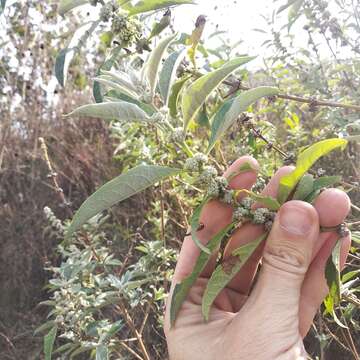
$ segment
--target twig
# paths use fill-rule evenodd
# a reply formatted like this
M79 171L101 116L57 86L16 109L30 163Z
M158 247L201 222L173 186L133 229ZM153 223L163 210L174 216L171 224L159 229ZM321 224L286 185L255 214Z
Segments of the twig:
M339 108L343 108L358 111L360 111L360 106L356 105L339 103L335 102L322 100L318 100L313 98L307 98L294 95L286 94L281 94L275 95L275 97L287 100L310 104L314 106L321 106ZM228 86L232 87L232 88L238 84L239 80L233 81L225 80L223 83ZM203 73L195 72L190 70L186 70L186 72L190 73L198 77L203 76ZM239 90L249 90L252 88L241 84L238 87Z
M166 245L165 228L165 221L164 216L165 218L164 200L164 185L163 181L161 181L160 186L160 197L161 215L161 235L163 244L166 249Z
M121 345L128 351L132 354L138 359L141 360L145 360L130 347L123 342L120 342Z
M126 322L136 338L137 338L139 345L141 351L143 355L145 360L151 360L144 343L142 339L142 336L137 329L133 321L124 304L120 301L118 306L117 307L117 308L124 317Z
M69 204L66 199L64 195L64 193L62 189L59 185L57 178L57 174L54 170L48 154L48 151L44 138L40 137L39 140L41 149L43 153L44 159L46 163L49 172L48 177L51 178L54 185L55 190L59 197L61 202L65 207L70 216L72 216L72 213L69 207Z

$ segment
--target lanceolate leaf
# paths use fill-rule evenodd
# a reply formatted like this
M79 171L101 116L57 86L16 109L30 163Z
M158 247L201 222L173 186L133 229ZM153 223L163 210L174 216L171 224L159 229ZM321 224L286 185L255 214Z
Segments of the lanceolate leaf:
M184 121L184 128L186 129L213 90L217 88L221 82L225 79L242 65L254 59L254 57L238 57L224 64L221 68L202 76L191 84L186 90L182 99L182 109Z
M89 2L88 0L60 0L58 11L60 15L63 15L67 12L75 8L76 7L83 5Z
M279 189L278 194L278 200L281 204L285 202L290 194L293 190L301 178L312 166L318 159L335 149L338 148L344 149L347 145L347 141L343 139L329 139L321 141L309 147L300 154L297 160L296 167L294 171L289 174L282 177L280 181Z
M0 15L1 13L5 8L6 4L6 0L1 0L0 4L1 6L0 11Z
M210 254L210 250L205 246L202 244L197 235L197 231L198 231L201 224L200 223L200 217L202 210L209 200L209 198L205 198L202 202L194 211L192 217L190 221L192 238L195 244L203 251L209 254Z
M64 49L60 51L56 58L55 65L55 74L58 81L60 85L65 86L69 66L71 62L76 54L85 43L89 37L99 24L99 20L94 22L88 23L86 24L76 31L68 46Z
M277 11L277 15L278 14L287 9L288 8L297 1L299 0L288 0L288 2L280 7Z
M147 79L149 83L152 96L154 95L157 83L159 71L162 59L164 56L166 50L172 41L174 41L178 34L175 34L160 41L158 45L152 52L145 66L145 72Z
M124 122L145 122L150 120L150 117L141 109L137 105L123 101L118 101L116 102L107 102L103 103L93 104L84 105L76 109L72 112L66 116L68 117L73 116L81 116L99 118L106 120L118 120Z
M171 87L176 77L177 68L180 64L184 58L186 54L186 48L184 48L171 54L165 61L162 68L159 79L159 86L162 97L166 106L168 105Z
M55 325L44 338L44 350L45 360L51 360L52 353L55 340L57 331L57 327Z
M133 98L137 99L138 96L137 96L136 92L134 92L127 87L114 81L111 77L106 75L102 75L95 78L94 77L94 81L96 81L103 85L107 86L108 88L116 90L121 92Z
M296 188L296 190L292 198L294 200L305 200L307 196L309 196L312 192L314 188L314 180L313 176L309 174L305 174L300 180Z
M324 304L327 312L332 315L339 326L345 327L338 319L335 312L335 306L339 304L341 299L341 288L340 265L341 241L339 240L333 250L331 256L328 260L325 271L325 275L329 289L329 293L325 299Z
M128 10L130 15L133 15L141 13L147 12L164 8L167 8L171 6L185 4L194 4L194 1L190 0L142 0L137 2L133 5L128 4L128 3L122 6L124 9Z
M202 314L207 321L209 318L210 309L214 301L219 294L235 276L261 243L267 238L267 233L266 233L250 243L242 246L233 251L229 258L225 259L222 264L218 265L208 282L202 300Z
M269 196L263 196L259 194L257 194L251 191L245 189L243 190L239 190L238 193L244 192L250 197L254 200L258 202L259 204L264 206L271 210L275 211L279 210L280 206L279 202L275 199Z
M103 63L97 71L97 75L100 75L104 70L110 71L113 66L117 58L122 50L122 46L117 46L112 52L112 53L108 59ZM99 103L103 102L103 97L102 93L101 86L98 82L95 81L93 85L93 95L96 102Z
M178 111L178 104L180 92L187 81L191 76L189 76L182 79L181 79L174 83L171 89L170 95L168 101L168 105L170 114L174 119L177 115Z
M263 97L277 95L279 92L278 88L262 86L249 90L243 92L235 98L227 101L219 110L220 114L216 114L212 123L211 137L209 142L208 153L212 148L218 139L231 127L241 113L247 110L248 107L253 103Z
M134 168L110 181L101 187L84 202L76 213L74 217L67 233L67 237L71 236L72 233L80 228L84 223L97 214L102 211L109 208L113 205L126 199L142 191L163 179L173 175L177 174L182 170L167 167L152 165L141 165Z
M174 325L177 315L191 288L201 273L204 269L214 251L219 247L223 238L231 231L234 226L233 223L221 231L212 238L207 245L207 247L209 250L210 254L205 252L201 251L193 269L192 273L188 276L180 283L175 286L173 294L171 299L170 316L171 325Z

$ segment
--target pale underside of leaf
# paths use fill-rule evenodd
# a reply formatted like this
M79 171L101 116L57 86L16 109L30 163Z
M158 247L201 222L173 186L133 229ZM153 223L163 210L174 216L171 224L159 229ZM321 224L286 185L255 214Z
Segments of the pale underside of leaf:
M293 190L301 178L312 166L318 159L327 154L333 150L339 148L344 149L348 142L343 139L336 138L334 139L329 139L321 141L309 147L300 154L297 160L296 167L290 174L286 175L281 178L279 187L278 196L278 200L281 204L285 202L290 194Z
M112 78L111 80L127 88L131 91L133 92L137 92L137 88L136 87L132 82L132 80L128 74L122 71L112 71L102 70L101 73L103 75L108 76Z
M203 271L211 256L218 248L223 238L231 231L234 226L235 225L231 224L217 234L208 242L207 247L209 250L210 254L206 252L201 251L196 261L195 265L191 274L186 277L183 281L175 286L171 299L170 316L171 325L174 325L177 315L191 288L201 273Z
M167 177L178 174L181 170L167 167L152 165L140 165L117 177L107 183L101 187L84 202L76 213L74 217L67 233L67 237L71 236L76 231L87 221L102 211L109 208L115 204L124 200L142 191Z
M208 97L219 85L225 79L242 65L254 59L254 57L238 57L224 64L221 68L202 76L191 84L186 90L182 98L182 111L184 120L184 129L187 129L189 124L193 120L197 113Z
M265 86L261 86L256 88L245 91L236 97L226 102L223 107L219 110L220 114L219 115L215 114L215 116L212 122L212 126L211 135L209 143L208 152L212 149L215 144L219 139L235 122L238 118L241 113L247 110L249 106L261 98L269 96L273 96L279 94L279 89L272 87Z
M102 76L101 76L94 78L94 81L96 81L103 85L107 86L108 88L120 91L120 92L129 96L135 99L139 98L138 97L136 93L137 92L134 92L127 87L111 80L111 78L105 75L104 75Z
M177 36L177 33L171 36L164 39L160 41L156 48L152 51L147 62L144 66L144 70L150 87L151 95L154 96L157 83L158 79L159 71L162 59L167 49L171 42L175 40Z
M109 102L93 104L84 105L76 109L65 117L76 116L89 117L100 118L106 120L117 120L123 122L145 122L149 121L150 117L141 109L136 105L128 102L122 101L118 101L114 102Z
M265 240L268 234L265 233L253 241L234 250L229 258L225 259L222 264L218 265L212 274L207 284L202 300L202 313L206 321L208 320L211 307L215 299L241 269L246 262L258 247L261 242Z
M159 89L165 104L167 106L169 101L170 91L176 77L177 68L180 64L184 58L186 54L186 48L184 48L171 54L165 61L162 68L159 79Z

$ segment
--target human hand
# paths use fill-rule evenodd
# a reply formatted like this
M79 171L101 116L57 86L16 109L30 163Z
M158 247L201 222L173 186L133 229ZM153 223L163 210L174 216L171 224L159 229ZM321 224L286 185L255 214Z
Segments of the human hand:
M170 327L170 312L171 294L175 285L190 274L200 251L189 236L185 238L175 272L167 305L165 320L165 331L169 352L170 360L218 360L307 359L302 340L307 333L316 313L328 291L324 274L326 263L339 237L335 232L319 232L320 225L324 227L333 227L343 222L350 209L350 200L344 192L336 189L329 189L322 192L313 205L300 201L290 201L284 204L278 212L270 234L265 244L261 244L241 270L216 299L211 310L209 321L205 323L201 311L202 295L216 263L215 254L193 287L179 312L174 326ZM197 235L204 245L217 233L231 223L232 211L230 206L215 200L207 204L202 212L200 220L205 226ZM261 225L245 224L234 233L226 249L224 258L238 247L254 240L265 231ZM230 182L230 187L234 189L250 189L256 180L256 170L235 176ZM264 190L262 194L276 197L279 180L284 175L292 171L292 166L279 169ZM233 163L224 174L228 176L238 170L243 163L250 162L255 170L259 166L253 158L245 156ZM348 236L341 239L341 266L345 263L352 239ZM260 261L262 266L255 285L252 284Z

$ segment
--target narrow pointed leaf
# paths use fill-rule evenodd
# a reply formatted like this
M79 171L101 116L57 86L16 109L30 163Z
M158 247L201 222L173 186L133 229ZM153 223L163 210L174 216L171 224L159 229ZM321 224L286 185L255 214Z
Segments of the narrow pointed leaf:
M217 234L211 239L207 245L207 247L209 250L210 254L206 252L201 251L197 259L194 267L192 273L185 278L181 283L176 284L173 293L171 300L170 315L171 325L174 325L177 315L191 288L194 284L201 273L204 269L208 262L211 256L219 247L221 243L223 238L233 229L234 225L231 224Z
M314 191L314 180L313 176L309 174L305 174L300 180L296 188L296 190L292 198L294 200L304 200L308 196Z
M338 148L343 149L345 148L348 142L343 139L335 138L321 141L309 147L300 154L297 160L296 167L294 171L289 174L282 177L280 181L279 189L278 194L278 200L281 204L285 202L301 178L312 166L318 159L327 154L333 150Z
M184 48L171 54L165 61L162 68L159 79L159 89L165 104L167 106L169 101L170 91L176 77L176 74L178 67L184 58L186 54L186 48Z
M240 270L257 248L261 242L265 240L268 234L266 233L250 243L242 246L233 251L230 257L221 264L217 266L207 284L202 301L202 314L207 321L209 318L210 309L214 301L219 294L228 284Z
M60 15L64 15L67 12L77 7L85 4L89 2L88 0L61 0L59 4L59 6L58 11Z
M175 34L171 36L164 39L160 41L158 45L152 52L145 66L145 72L150 88L152 96L154 96L158 78L161 62L168 47L172 41L174 41L178 34Z
M279 94L279 89L272 87L262 86L242 92L239 96L224 103L223 107L219 109L220 114L216 114L212 123L211 135L209 143L208 152L212 149L215 144L219 139L234 123L237 119L241 113L247 110L249 106L261 98L268 96L273 96Z
M136 99L138 98L137 94L127 87L114 81L109 76L103 75L104 76L99 76L93 79L103 85L107 86L108 88L116 90L121 92L131 97Z
M57 328L55 325L44 338L44 350L45 360L51 360L53 348L57 332Z
M128 2L122 6L124 9L128 10L130 15L134 15L164 8L168 8L168 7L177 5L186 4L194 4L194 1L190 0L141 0L136 3L132 5Z
M67 237L71 236L72 233L80 228L84 223L97 214L102 211L109 208L113 205L126 199L140 192L153 185L161 180L170 176L178 174L181 170L167 167L152 165L140 165L117 177L107 183L101 187L84 202L76 213L74 217L67 233Z
M123 101L119 101L115 102L109 102L93 104L84 105L76 109L72 112L66 115L66 117L74 116L78 116L100 118L106 120L116 120L124 122L145 122L150 120L150 117L141 109L137 105Z
M295 2L299 0L289 0L286 4L282 5L277 11L277 15L278 14L285 10L295 3Z
M59 52L56 58L55 65L55 74L58 81L60 85L65 86L69 67L74 57L79 51L81 47L85 44L87 40L99 24L99 21L95 21L86 24L79 28L74 34L68 46Z
M187 77L185 77L181 79L174 83L171 89L170 96L169 94L168 105L170 114L174 119L177 115L178 111L178 105L180 93L184 86L191 76Z
M242 65L254 59L254 57L238 57L224 64L221 68L202 76L191 84L186 90L182 99L182 110L184 121L184 128L186 129L208 97L219 85L225 79Z

